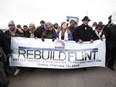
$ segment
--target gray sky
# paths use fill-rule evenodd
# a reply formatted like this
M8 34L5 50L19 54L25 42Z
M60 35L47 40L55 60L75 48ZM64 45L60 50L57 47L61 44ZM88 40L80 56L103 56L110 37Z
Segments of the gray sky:
M14 20L16 24L20 24L22 25L31 23L35 23L35 25L39 25L40 20L42 20L49 21L53 23L58 22L60 24L62 23L60 22L66 21L66 16L74 16L79 17L79 24L81 24L81 19L88 14L88 15L91 20L90 25L94 22L97 21L95 22L103 21L104 25L105 23L106 25L108 16L112 14L112 12L116 12L115 10L116 6L116 0L0 0L0 28L7 25L10 20Z

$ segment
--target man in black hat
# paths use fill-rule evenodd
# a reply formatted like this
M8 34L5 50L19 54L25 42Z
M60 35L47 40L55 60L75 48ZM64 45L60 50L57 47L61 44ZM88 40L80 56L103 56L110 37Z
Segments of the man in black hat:
M42 33L45 31L44 24L46 23L42 20L40 21L40 25L41 26L37 27L36 31L37 29L38 35L39 37L37 38L41 38Z
M90 20L91 21L88 17L89 16L85 16L82 20L83 24L77 27L73 33L73 39L77 42L82 43L84 41L88 41L93 42L93 33L92 26L91 28L88 24Z

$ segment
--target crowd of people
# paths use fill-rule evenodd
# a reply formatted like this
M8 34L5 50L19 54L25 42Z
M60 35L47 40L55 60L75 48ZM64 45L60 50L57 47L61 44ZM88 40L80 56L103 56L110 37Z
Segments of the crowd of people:
M85 16L82 20L82 24L78 26L75 20L71 20L69 26L66 22L62 22L60 27L58 24L58 23L53 24L50 22L40 21L40 26L36 28L35 24L34 23L30 23L28 27L28 25L24 25L23 27L19 24L16 26L14 22L15 21L10 21L8 24L9 29L4 32L1 29L0 32L0 87L7 87L9 83L7 77L9 73L11 68L9 65L9 58L11 54L10 44L11 38L12 37L18 37L35 38L41 38L44 43L45 39L52 39L53 42L56 39L68 41L69 40L73 40L78 43L82 43L85 41L90 41L90 43L93 43L95 39L96 40L101 39L101 41L104 37L106 40L106 63L109 68L114 71L116 70L113 68L116 57L116 27L115 23L112 23L111 21L112 17L111 15L108 19L109 21L107 25L105 25L101 22L98 23L98 25L95 21L92 26L93 27L89 26L89 21L91 21L88 16ZM14 75L15 76L19 73L21 69L18 67L15 72Z

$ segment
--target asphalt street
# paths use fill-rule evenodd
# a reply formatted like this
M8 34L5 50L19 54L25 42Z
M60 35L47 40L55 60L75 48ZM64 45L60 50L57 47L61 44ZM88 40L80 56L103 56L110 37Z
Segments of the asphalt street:
M23 68L18 76L14 77L13 76L9 76L9 78L10 82L9 87L116 87L116 71L113 71L108 68L109 67L102 68L104 67L95 67L93 68L88 68L86 71L82 69L78 69L64 70L48 69L35 69L34 71L30 71L30 69L28 68ZM116 66L115 64L115 68L116 70Z

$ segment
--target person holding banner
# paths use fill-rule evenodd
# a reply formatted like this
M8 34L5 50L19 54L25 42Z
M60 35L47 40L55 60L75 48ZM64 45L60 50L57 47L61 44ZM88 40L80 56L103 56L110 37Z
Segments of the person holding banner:
M40 21L40 25L41 26L37 27L36 31L37 29L38 34L38 38L41 38L42 34L45 30L44 26L45 22L46 21L42 20Z
M44 39L52 39L54 41L56 38L56 33L53 26L50 22L46 22L44 26L45 30L42 34L41 39L42 37L42 41L44 41Z
M5 32L5 36L6 34L7 41L9 45L10 48L11 42L10 44L11 40L11 37L22 37L23 35L23 31L22 30L18 28L18 30L15 26L15 25L14 21L10 21L8 25L9 29L6 31ZM20 71L20 70L21 69L17 68L14 74L15 77ZM9 66L9 57L7 60L7 66Z
M77 27L73 33L73 37L74 35L73 39L77 42L82 43L84 41L90 41L92 44L93 40L93 33L92 26L91 28L88 24L90 20L91 21L88 17L89 16L85 16L82 20L83 24Z
M66 40L64 41L71 40L73 39L71 31L69 30L66 22L62 22L60 30L57 34L57 38L60 40Z
M28 30L24 32L24 37L31 38L40 38L39 34L36 29L35 24L31 23L29 25L29 29Z

